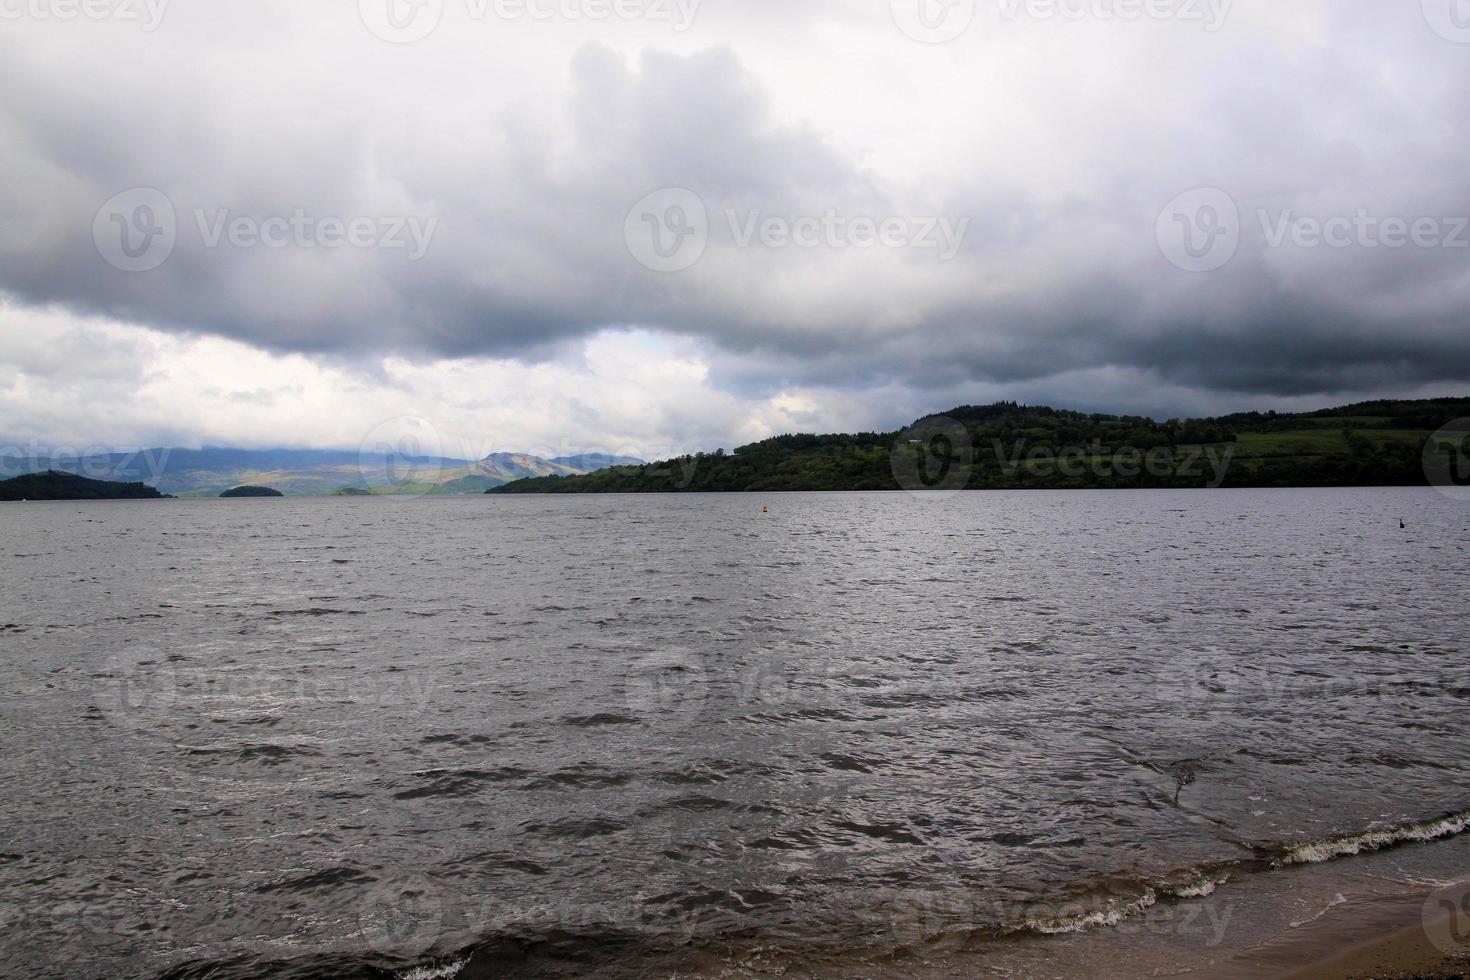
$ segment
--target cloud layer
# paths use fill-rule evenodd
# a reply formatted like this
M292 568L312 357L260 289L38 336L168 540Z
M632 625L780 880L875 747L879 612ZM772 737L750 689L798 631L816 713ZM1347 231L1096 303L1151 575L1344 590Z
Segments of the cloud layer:
M697 4L429 3L437 29L407 44L383 0L314 5L193 0L155 8L157 27L122 17L67 20L38 0L0 18L0 293L0 331L18 336L44 320L57 342L40 353L9 336L3 351L27 378L102 378L93 395L126 398L152 384L145 371L189 372L209 344L237 344L240 391L274 391L281 364L295 364L317 422L281 431L292 444L350 444L326 419L392 388L406 376L500 373L477 419L464 395L408 386L419 413L531 443L548 437L537 413L596 445L729 444L790 425L896 425L917 412L994 395L1163 414L1464 388L1470 377L1470 188L1462 96L1470 87L1470 39L1441 0L1389 5L1158 0L991 0L969 7L879 2ZM623 400L636 385L583 387L589 359L664 345L649 364L698 364L698 396L680 408ZM261 402L211 421L173 404L180 427L141 422L122 437L260 443ZM0 433L15 439L47 430L50 409L12 386L1 400ZM87 417L59 419L45 439L112 424L104 405ZM172 393L204 406L208 384ZM68 346L68 329L102 340Z

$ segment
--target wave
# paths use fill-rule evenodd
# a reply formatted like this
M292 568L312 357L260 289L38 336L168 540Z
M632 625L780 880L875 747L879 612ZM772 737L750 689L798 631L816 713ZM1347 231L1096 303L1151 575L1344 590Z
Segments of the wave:
M1219 865L1206 869L1195 869L1160 879L1122 883L1124 889L1137 892L1132 898L1113 898L1093 908L1065 906L1060 914L1028 915L1019 922L1002 926L999 931L1003 934L1030 933L1042 935L1060 935L1113 927L1147 912L1161 901L1197 899L1210 896L1222 885L1230 881L1230 874Z
M1073 911L1058 915L1031 916L1003 930L1010 933L1029 932L1045 935L1074 933L1100 928L1111 928L1146 912L1163 899L1187 900L1208 897L1230 880L1230 870L1244 872L1279 869L1300 865L1318 864L1407 844L1434 842L1470 831L1470 810L1448 814L1431 820L1405 823L1311 842L1258 848L1258 852L1268 855L1264 860L1246 860L1183 872L1183 884L1161 885L1154 882L1137 881L1131 886L1139 891L1135 897L1121 900L1113 899L1098 907Z
M1297 844L1257 848L1268 857L1263 861L1243 861L1185 872L1195 880L1168 887L1141 881L1134 885L1142 890L1136 897L1062 915L1029 917L1008 931L1031 932L1046 935L1080 932L1098 928L1110 928L1144 913L1164 898L1187 900L1208 897L1231 878L1226 868L1243 872L1278 869L1299 865L1318 864L1407 844L1434 842L1470 831L1470 810L1448 814L1431 820L1406 823Z
M647 976L659 964L677 971L698 950L730 953L734 947L754 943L771 955L806 959L822 951L889 955L897 950L867 946L870 935L804 935L793 944L791 928L769 934L728 917L718 917L733 930L696 928L697 909L689 909L694 918L657 925L648 921L633 927L612 924L585 930L557 927L497 930L456 951L440 950L436 959L387 965L381 959L341 953L282 962L244 960L189 963L165 975L172 980L242 980L268 976L300 980L391 977L395 980L453 980L466 976L498 975L506 969L525 977L568 977L594 972L607 977ZM958 936L1000 940L1028 935L1057 936L1118 927L1165 903L1192 902L1214 895L1221 886L1260 873L1325 862L1405 844L1428 843L1470 831L1470 809L1429 820L1373 829L1314 842L1250 846L1253 855L1144 877L1108 876L1018 904L977 902L977 894L911 891L887 905L903 909L927 942L952 942ZM522 831L581 838L616 832L621 824L570 820L549 824L525 824ZM316 882L283 883L298 889Z
M1138 898L1106 907L1067 915L1051 917L1029 918L1011 931L1018 932L1032 932L1044 935L1055 935L1081 932L1101 927L1111 927L1142 913L1157 904L1158 896L1154 889L1147 889Z
M1292 846L1273 861L1273 866L1278 867L1301 864L1314 864L1374 851L1406 843L1425 843L1461 834L1470 829L1470 810L1447 815L1428 822L1403 824L1390 828L1371 830L1360 833Z

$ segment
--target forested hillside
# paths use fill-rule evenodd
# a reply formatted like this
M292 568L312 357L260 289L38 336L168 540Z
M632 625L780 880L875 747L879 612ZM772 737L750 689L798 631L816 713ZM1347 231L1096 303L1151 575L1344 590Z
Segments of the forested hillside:
M1302 414L1251 413L1208 419L1157 421L1149 418L1090 414L1008 403L960 407L897 432L824 435L784 435L726 452L697 454L645 465L615 467L585 476L520 480L489 493L545 493L796 491L930 489L1023 489L1421 485L1427 483L1425 449L1433 433L1470 416L1469 398L1410 402L1379 401Z

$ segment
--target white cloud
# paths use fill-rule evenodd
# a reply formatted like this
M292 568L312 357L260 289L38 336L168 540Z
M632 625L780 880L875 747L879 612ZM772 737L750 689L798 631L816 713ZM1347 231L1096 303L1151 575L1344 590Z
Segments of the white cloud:
M744 398L712 387L705 354L686 341L633 329L604 331L579 344L578 356L531 365L491 358L414 361L398 358L356 363L269 352L217 336L183 336L102 319L79 319L64 311L29 309L0 304L0 360L12 369L0 393L0 438L5 448L129 449L147 446L311 447L357 449L378 430L404 417L426 420L446 456L478 459L493 452L529 452L549 456L599 451L652 458L755 440L808 425L838 426L848 405L814 393L784 391L769 398Z

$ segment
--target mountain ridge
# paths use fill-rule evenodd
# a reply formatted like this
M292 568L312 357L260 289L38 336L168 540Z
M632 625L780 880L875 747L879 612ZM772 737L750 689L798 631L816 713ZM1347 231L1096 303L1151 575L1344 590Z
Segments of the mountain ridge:
M345 490L400 494L476 494L514 480L542 476L576 476L596 471L594 466L577 467L566 460L629 460L633 457L601 457L597 454L551 460L525 453L493 453L480 460L430 456L416 457L336 450L288 449L243 450L218 447L197 449L150 448L124 453L97 453L56 457L0 455L0 479L53 471L66 472L105 482L141 482L178 496L216 496L242 485L270 486L290 496L329 495Z

